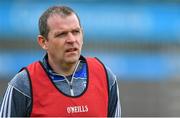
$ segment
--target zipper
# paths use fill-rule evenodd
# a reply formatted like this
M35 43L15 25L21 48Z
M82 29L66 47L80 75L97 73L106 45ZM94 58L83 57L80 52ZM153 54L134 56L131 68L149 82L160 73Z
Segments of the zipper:
M70 92L71 96L74 96L73 85L72 87L73 79L73 78L77 69L80 62L79 60L78 63L77 63L74 71L70 82L66 77L65 75L64 77L70 87Z
M70 88L70 92L71 96L74 96L74 92L73 89L71 81L70 83L69 81L65 76L64 77L68 84Z

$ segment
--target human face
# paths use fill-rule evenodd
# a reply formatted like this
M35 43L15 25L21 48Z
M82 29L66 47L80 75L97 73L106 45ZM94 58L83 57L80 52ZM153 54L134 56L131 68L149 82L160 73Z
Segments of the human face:
M72 14L68 16L63 17L57 14L53 14L55 15L50 16L47 21L47 24L49 28L49 31L46 43L47 45L47 49L46 49L48 56L49 61L53 62L55 64L66 65L71 64L75 64L79 59L81 52L83 41L83 37L82 30L79 23L78 19L75 14Z

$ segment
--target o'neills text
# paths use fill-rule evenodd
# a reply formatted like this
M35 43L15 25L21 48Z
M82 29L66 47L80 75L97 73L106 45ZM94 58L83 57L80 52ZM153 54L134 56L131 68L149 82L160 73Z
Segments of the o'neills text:
M70 113L77 113L88 112L88 106L86 105L84 106L73 106L67 107L67 112Z

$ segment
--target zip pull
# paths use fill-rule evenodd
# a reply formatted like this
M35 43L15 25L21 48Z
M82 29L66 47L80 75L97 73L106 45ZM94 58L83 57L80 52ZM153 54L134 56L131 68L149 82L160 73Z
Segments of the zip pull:
M72 87L72 83L70 82L69 81L65 76L64 77L68 84L70 88L70 92L71 96L74 96L73 88Z
M70 90L71 96L74 96L73 87L72 89L72 84L70 82Z

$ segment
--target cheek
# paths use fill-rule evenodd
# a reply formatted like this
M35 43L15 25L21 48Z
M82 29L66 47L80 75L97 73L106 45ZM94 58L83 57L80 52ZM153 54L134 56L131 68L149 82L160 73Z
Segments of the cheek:
M81 46L83 43L83 38L81 41Z
M79 41L80 46L84 45L83 44L83 39L81 37Z
M53 42L49 45L49 50L53 51L55 53L60 52L58 53L62 53L63 49L63 47L62 43L60 43L57 41Z

